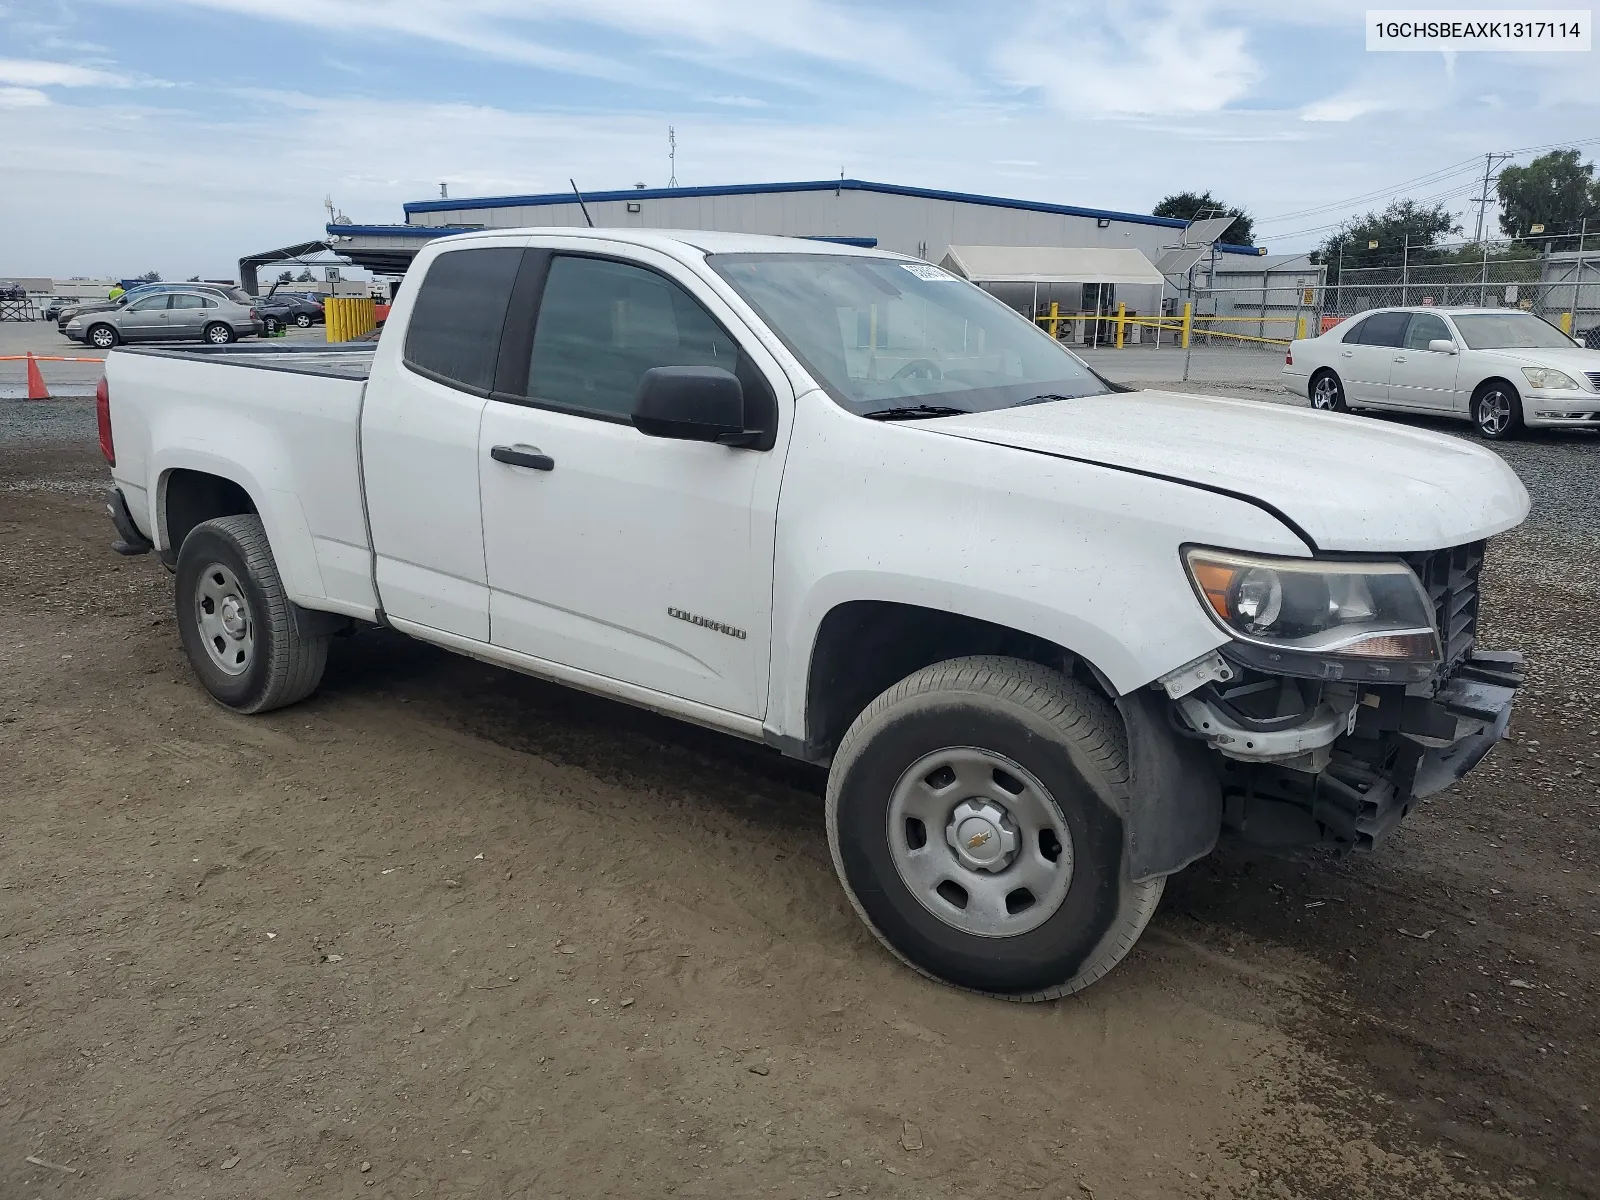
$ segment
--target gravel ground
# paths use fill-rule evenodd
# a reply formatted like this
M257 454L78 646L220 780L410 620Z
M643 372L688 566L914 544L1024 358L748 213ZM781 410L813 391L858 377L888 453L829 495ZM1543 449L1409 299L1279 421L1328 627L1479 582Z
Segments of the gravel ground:
M338 641L319 694L283 712L243 719L211 705L189 676L171 625L171 578L153 560L111 554L90 405L0 407L0 752L11 802L0 838L0 1196L836 1196L1396 1200L1600 1197L1599 1101L1600 599L1593 439L1537 439L1503 448L1534 494L1534 519L1494 543L1485 577L1485 644L1526 649L1532 662L1510 739L1462 784L1427 800L1374 856L1269 856L1226 848L1174 877L1148 933L1118 972L1075 1000L1044 1006L1002 1005L928 984L891 961L854 919L832 878L821 820L821 776L755 747L375 632Z

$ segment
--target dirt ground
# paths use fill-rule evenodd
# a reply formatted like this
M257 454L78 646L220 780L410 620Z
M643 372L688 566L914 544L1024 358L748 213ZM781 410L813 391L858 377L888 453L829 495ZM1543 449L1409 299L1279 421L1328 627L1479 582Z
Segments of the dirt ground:
M986 1000L930 984L893 962L857 922L834 880L824 839L821 776L764 750L373 632L338 641L319 694L269 717L239 718L212 704L189 675L172 625L170 577L152 558L118 559L97 495L104 473L91 433L0 449L0 1197L1033 1196L1087 1200L1159 1197L1567 1197L1600 1195L1600 1019L1597 1015L1600 620L1593 439L1512 447L1542 515L1492 550L1484 643L1534 654L1510 741L1464 784L1429 800L1375 856L1274 858L1227 849L1173 878L1149 932L1123 967L1078 999L1031 1007Z

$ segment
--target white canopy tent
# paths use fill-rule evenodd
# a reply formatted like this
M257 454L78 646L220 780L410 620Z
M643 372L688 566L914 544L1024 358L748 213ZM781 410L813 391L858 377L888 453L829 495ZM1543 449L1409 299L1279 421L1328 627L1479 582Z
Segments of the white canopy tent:
M1027 305L1032 316L1038 319L1040 290L1058 285L1093 285L1096 299L1092 305L1085 299L1085 317L1075 319L1068 328L1072 341L1084 340L1086 323L1098 344L1100 338L1101 296L1111 296L1110 287L1138 288L1133 309L1159 313L1165 279L1141 249L1133 248L1034 246L951 246L941 264L947 270L981 286L1003 289L1032 288L1032 304L1022 296L1008 302L1019 308ZM1137 339L1140 330L1135 325L1132 336ZM1092 307L1093 320L1085 319Z
M1027 246L951 246L941 265L947 270L978 283L1050 284L1055 283L1109 284L1162 286L1164 279L1143 252L1134 248Z

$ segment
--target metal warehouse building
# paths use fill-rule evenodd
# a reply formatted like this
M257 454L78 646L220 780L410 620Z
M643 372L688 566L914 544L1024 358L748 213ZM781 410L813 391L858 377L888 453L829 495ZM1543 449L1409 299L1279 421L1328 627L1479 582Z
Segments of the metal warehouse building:
M1179 240L1186 222L1162 217L847 179L821 181L596 192L582 197L595 227L699 229L817 238L896 251L940 264L953 248L1026 247L1139 251L1151 264ZM551 194L420 201L404 204L405 225L329 224L335 251L378 274L400 274L426 239L481 228L584 226L585 214L573 192ZM1106 257L1087 256L1076 269L1067 259L1038 295L1059 301L1063 310L1089 311L1110 305L1110 290L1122 282L1130 310L1155 311L1160 302L1161 285L1142 284L1130 294L1125 277L1099 279L1094 264ZM992 290L1021 307L1021 283L996 278ZM1256 256L1257 247L1222 245L1223 254Z

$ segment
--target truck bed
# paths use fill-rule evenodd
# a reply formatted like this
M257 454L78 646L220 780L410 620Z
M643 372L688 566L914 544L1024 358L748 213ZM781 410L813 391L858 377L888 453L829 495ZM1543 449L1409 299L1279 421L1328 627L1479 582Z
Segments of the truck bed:
M360 381L367 380L376 347L375 340L322 345L316 344L279 345L271 342L233 344L221 346L199 345L125 345L118 348L118 353L181 359L208 363Z

